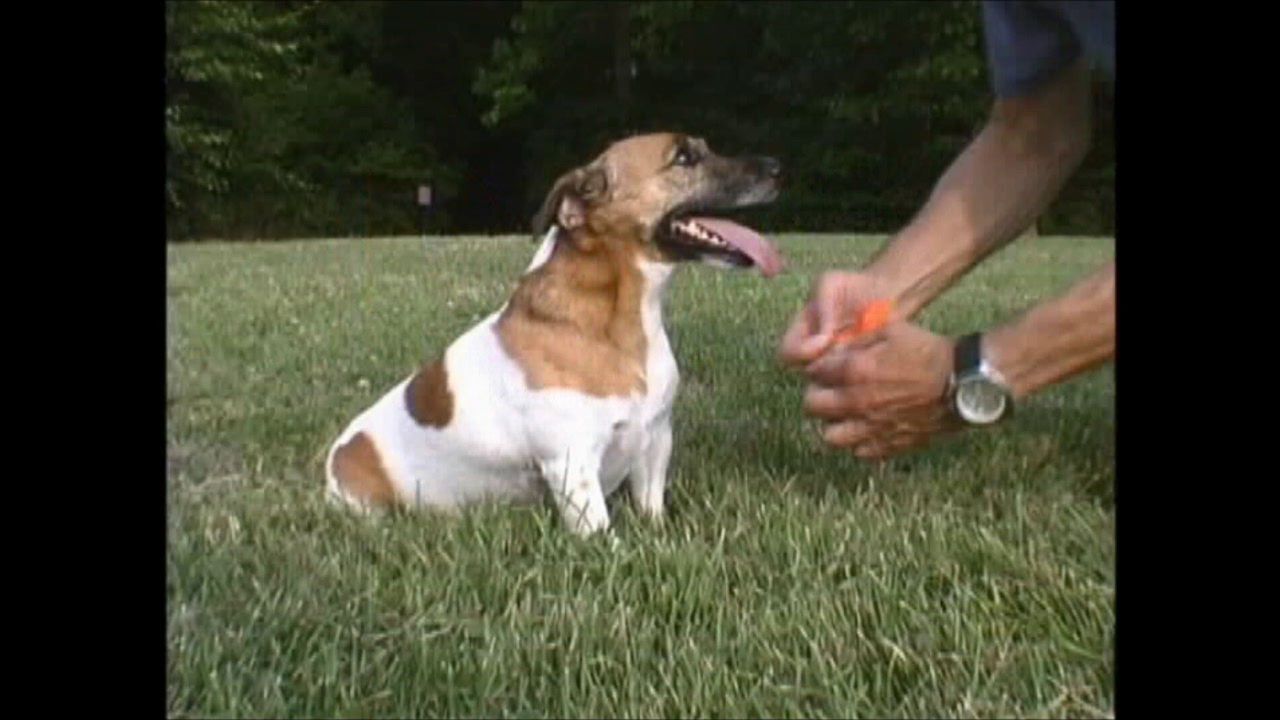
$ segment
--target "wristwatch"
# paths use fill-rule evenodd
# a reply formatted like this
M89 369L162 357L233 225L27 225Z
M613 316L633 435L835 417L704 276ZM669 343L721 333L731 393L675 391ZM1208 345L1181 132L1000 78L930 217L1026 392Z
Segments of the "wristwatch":
M952 408L964 423L971 426L988 426L1003 420L1013 411L1013 400L1011 391L996 369L987 362L982 353L982 333L973 333L960 338L955 345L954 365L950 391Z

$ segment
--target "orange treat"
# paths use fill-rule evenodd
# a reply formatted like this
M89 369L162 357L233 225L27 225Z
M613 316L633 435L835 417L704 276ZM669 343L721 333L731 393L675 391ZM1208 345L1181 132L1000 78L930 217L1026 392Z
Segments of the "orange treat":
M856 320L843 328L834 335L824 352L837 344L845 343L859 336L876 331L887 325L893 310L893 301L885 299L872 302L860 314Z

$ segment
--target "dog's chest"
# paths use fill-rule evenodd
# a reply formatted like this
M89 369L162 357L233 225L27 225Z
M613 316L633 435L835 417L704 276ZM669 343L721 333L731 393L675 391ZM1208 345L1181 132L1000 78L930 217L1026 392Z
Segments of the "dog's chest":
M666 285L670 278L671 270L669 266L642 264L641 268L648 287L641 311L641 319L647 343L646 370L646 390L642 405L644 414L648 422L667 418L675 399L679 378L678 367L665 328L663 305Z
M678 367L663 324L661 289L667 278L659 269L647 273L651 287L642 311L647 346L645 366L646 379L644 395L635 397L628 403L625 416L613 423L612 432L603 460L602 475L606 493L611 492L649 448L656 430L669 423L679 384Z
M651 367L662 371L649 375L646 394L628 404L627 411L612 422L611 433L601 460L600 477L603 491L608 495L617 489L629 473L641 465L650 451L657 432L671 421L672 406L678 382L674 364L669 355L665 358L651 358Z
M655 424L669 421L677 392L679 379L677 366L666 335L660 332L656 337L651 336L646 365L645 393L633 399L630 405L626 426L627 431L643 437L652 431ZM628 434L619 428L619 435Z

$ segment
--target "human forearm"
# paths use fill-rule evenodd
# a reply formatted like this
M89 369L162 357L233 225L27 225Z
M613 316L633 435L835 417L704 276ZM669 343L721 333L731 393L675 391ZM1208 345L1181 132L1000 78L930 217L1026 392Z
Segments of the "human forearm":
M1020 317L987 333L983 340L985 358L1003 377L1017 399L1096 367L1113 358L1115 351L1115 267L1114 261L1073 287L1064 295L1036 306Z
M900 316L912 317L983 258L1014 239L1042 213L1083 158L1089 143L1088 75L1081 66L1068 71L1037 96L998 102L987 125L943 175L919 215L887 244L866 269L897 303Z

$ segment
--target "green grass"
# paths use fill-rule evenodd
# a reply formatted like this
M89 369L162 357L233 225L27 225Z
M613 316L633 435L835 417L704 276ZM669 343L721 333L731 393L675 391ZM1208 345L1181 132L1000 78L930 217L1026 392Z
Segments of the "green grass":
M1113 376L1108 368L1027 400L1012 424L988 433L963 436L881 466L824 450L799 408L802 383L773 362L777 339L817 273L831 266L857 267L883 238L791 235L778 240L791 269L775 281L698 266L680 271L669 297L668 327L685 382L677 403L668 523L654 528L632 513L624 494L611 502L619 546L567 537L548 508L481 507L458 518L397 516L373 523L331 508L322 497L321 455L344 423L463 329L498 306L535 249L527 239L395 239L169 246L168 705L171 716L240 717L1059 717L1106 716L1112 712L1114 627ZM998 254L932 307L921 320L937 332L957 333L986 326L1069 284L1111 256L1111 239L1038 238Z

